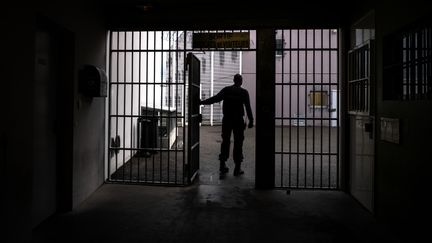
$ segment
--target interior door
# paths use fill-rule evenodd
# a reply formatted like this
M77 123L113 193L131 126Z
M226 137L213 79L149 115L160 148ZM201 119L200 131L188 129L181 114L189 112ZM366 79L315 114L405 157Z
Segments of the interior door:
M374 96L374 79L375 74L374 63L374 42L371 40L364 44L352 49L348 54L349 64L348 70L349 76L348 84L349 96L349 105L350 133L350 192L358 201L370 211L374 212L374 172L375 160L374 162L375 153L374 149L375 145L375 137Z
M39 26L35 36L36 51L35 56L35 94L34 111L35 121L33 125L37 142L35 143L34 156L35 161L33 171L33 202L32 206L33 214L33 226L37 225L45 219L55 213L57 209L57 176L56 172L57 168L56 159L57 144L56 127L56 69L55 64L58 62L54 58L55 39L51 31Z
M191 53L188 53L187 57L188 73L188 94L189 92L188 101L188 162L187 166L188 172L188 182L191 183L195 179L199 169L199 160L200 150L199 146L200 130L200 124L202 117L199 111L200 91L200 62L198 58Z

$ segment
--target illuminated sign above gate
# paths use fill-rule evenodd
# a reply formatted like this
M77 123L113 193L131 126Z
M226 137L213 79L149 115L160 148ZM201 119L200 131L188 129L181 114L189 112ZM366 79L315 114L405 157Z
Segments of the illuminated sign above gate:
M192 43L193 49L212 48L249 48L250 44L250 38L248 32L235 32L233 33L194 33Z

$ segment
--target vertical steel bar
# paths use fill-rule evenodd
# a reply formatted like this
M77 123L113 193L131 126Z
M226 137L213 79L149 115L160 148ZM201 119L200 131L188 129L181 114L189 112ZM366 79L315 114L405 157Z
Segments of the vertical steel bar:
M364 84L365 82L364 92L366 92L366 97L364 103L366 112L370 110L370 92L371 86L370 81L370 59L371 49L370 51L371 46L369 44L369 48L366 49L365 62L365 72L364 77L365 75L365 79Z
M146 66L145 73L146 77L144 86L145 86L146 93L145 110L145 119L148 120L149 107L148 103L149 91L149 63L148 65L149 59L149 52L146 52ZM148 179L148 163L147 154L144 154L145 158L145 180L147 183ZM144 50L148 51L149 47L149 31L146 31L146 49ZM147 151L149 151L149 148L147 148ZM145 145L148 146L150 145Z
M408 67L409 71L408 88L408 98L409 100L413 100L414 98L414 90L413 86L414 80L414 69L413 65L414 57L414 52L413 48L414 44L414 37L413 33L410 33L409 36L409 52Z
M321 107L320 112L320 153L321 151L320 158L320 188L324 187L323 186L323 137L323 110ZM323 104L323 87L324 69L324 63L323 65L324 59L323 57L324 53L324 33L323 35L324 30L322 28L321 31L321 45L322 49L321 54L321 65L320 90L321 95L320 96L320 104Z
M128 32L124 31L124 49L123 62L124 66L123 71L123 115L126 115L126 75L127 71L126 58L126 53L127 33ZM123 161L122 166L123 182L125 182L125 178L126 156L126 149L125 151L126 145L126 118L127 117L123 116L123 124L122 122L123 128L123 139L122 137L123 143L122 142L123 152Z
M118 118L119 100L119 84L116 84L116 124L116 136L115 141L117 142L118 135L119 131L118 122L119 116ZM119 62L120 58L119 57L119 53L117 53L117 79L117 83L119 83ZM116 155L116 160L115 158L116 164L116 173L118 169L118 158L119 148L117 148L115 153ZM117 35L117 50L119 50L119 42L120 34L118 30ZM120 145L116 144L116 148L117 147Z
M186 143L186 104L185 104L187 100L186 89L186 82L187 84L186 77L186 71L187 63L186 59L187 37L187 32L185 29L183 39L184 39L183 44L184 45L183 52L183 98L182 96L183 102L183 112L184 110L183 117L183 167L182 184L185 184L185 175L186 151L185 147Z
M289 61L290 65L289 66L289 84L290 82L289 89L289 119L289 151L288 149L289 155L288 153L289 159L289 177L288 186L291 187L291 178L292 170L291 172L292 166L292 128L292 101L292 29L289 29L290 33L289 40Z
M171 145L170 141L171 125L171 87L172 83L171 76L171 67L172 63L171 54L171 31L169 31L168 34L168 85L168 103L167 107L168 111L167 130L168 136L167 134L168 139L168 143L167 162L167 179L168 185L170 182L170 155Z
M364 74L363 76L365 77L364 82L363 93L364 91L363 99L364 99L363 103L364 109L365 112L369 111L369 107L370 87L370 83L369 66L369 62L370 50L371 46L369 44L369 47L364 51L367 52L363 55L364 63Z
M357 110L358 108L358 102L357 85L357 81L359 77L358 76L358 56L357 58L358 52L356 51L354 52L353 53L353 74L354 78L353 87L353 106L354 110Z
M425 99L426 97L425 82L426 78L425 73L425 63L426 65L425 59L426 55L425 57L425 29L422 29L421 32L421 44L420 48L421 48L420 60L421 66L420 64L421 75L421 79L420 77L421 83L421 89L422 99Z
M402 58L402 68L403 76L401 84L402 91L401 100L404 100L406 95L406 89L407 71L406 65L407 63L407 56L408 58L407 51L407 40L405 36L402 36Z
M352 110L352 85L350 81L353 80L352 73L352 52L348 53L348 103L348 110Z
M364 63L363 58L365 54L366 53L365 48L362 48L359 53L359 79L358 83L359 87L359 109L360 111L364 111L364 82L365 84L364 77L365 79L364 73L363 71L365 67Z
M422 99L427 99L427 92L426 85L427 87L426 81L427 77L426 75L427 71L426 60L427 56L426 55L427 31L424 27L421 31L422 35L421 52L421 65L422 75L421 79L422 83L422 92L421 90L422 95Z
M312 102L312 118L313 116L312 127L312 186L314 189L315 185L315 94L314 92L309 94L312 96L312 100L309 102ZM312 79L313 85L311 90L315 92L315 53L316 43L315 34L316 30L314 28L313 30L313 34L312 38L313 44L313 52L312 63L313 61L312 68Z
M406 92L405 99L408 100L410 99L410 88L411 72L410 65L411 53L410 48L411 38L409 33L407 33L406 38L406 75L405 88Z
M425 99L424 84L424 48L423 50L424 44L424 29L421 29L419 32L420 37L419 53L419 75L419 92L421 95L421 99Z
M360 80L357 81L357 88L358 86L357 92L358 110L362 111L363 110L363 106L362 91L364 81L362 80L361 80L363 77L361 71L362 70L364 65L363 65L361 60L362 52L364 52L364 50L361 50L358 54L358 60L359 70L358 68L359 74L359 78Z
M337 47L336 54L337 80L336 89L337 91L336 96L337 94L336 100L337 104L336 105L336 134L336 151L336 168L337 172L336 173L336 188L338 189L340 188L339 183L339 176L340 170L339 172L340 160L339 150L340 144L339 135L339 130L340 124L339 126L340 103L340 99L339 101L341 91L340 90L340 64L339 60L340 56L340 31L338 28L337 33L337 38L336 49Z
M299 105L300 97L300 45L300 29L297 29L297 137L296 141L297 145L297 183L296 187L298 188L299 186L299 162L300 156L299 158L300 150L300 146L299 141L300 133L299 129L300 123L300 113L299 115L300 109L300 103Z
M157 40L156 39L156 32L152 30L153 34L153 82L153 112L152 119L157 119L156 113L156 44ZM159 122L160 121L156 120L156 135L153 142L154 142L154 147L155 151L153 152L156 152L157 146L157 136L159 135L158 130ZM155 180L155 157L153 154L152 159L153 157L152 164L152 181L154 184Z
M304 121L305 123L304 128L305 136L304 141L305 139L304 150L304 174L305 172L304 179L304 186L306 189L307 185L307 156L308 158L307 151L308 153L307 146L307 139L308 141L307 132L307 122L308 124L307 115L307 111L308 113L307 106L307 100L308 94L307 96L308 84L307 86L308 80L308 68L307 70L308 65L307 61L308 49L308 29L305 29L305 41L304 39L305 45L305 49L304 54L305 60L304 58L305 67L304 92L304 110L305 114L304 117L305 117Z
M416 33L418 33L417 46L417 61L416 59L417 67L417 87L418 99L423 99L422 86L423 81L422 78L422 37L423 39L422 30L420 30Z
M361 100L361 82L363 81L359 80L362 78L361 72L362 66L361 57L362 53L361 55L361 50L358 52L356 52L357 57L356 60L358 69L357 67L356 71L357 69L357 75L356 88L357 86L356 95L357 95L356 100L356 104L357 102L356 108L357 110L361 110L362 105Z
M352 84L353 84L353 106L354 110L357 110L358 108L358 101L357 80L359 79L358 72L358 51L354 51L353 54L353 72L354 80Z
M328 138L329 136L328 143L328 150L329 154L328 161L328 187L331 188L331 162L332 164L331 155L331 130L332 132L331 123L331 112L328 112ZM327 107L329 107L330 103L330 99L329 101L331 90L332 71L331 66L332 68L331 49L332 39L331 41L332 30L330 29L328 30L329 48L330 52L329 50L328 58L329 64L328 69L329 75L328 79L329 81L328 91L327 102Z
M284 97L285 93L284 78L284 61L285 57L284 52L284 44L285 40L284 35L284 31L282 28L282 44L281 48L282 54L282 62L281 75L282 75L281 79L282 85L279 86L282 88L281 107L281 132L280 137L281 135L281 152L283 152L279 155L281 156L281 162L280 160L281 166L280 176L281 178L281 186L283 186L283 177L284 165L283 167L285 153L284 146Z
M362 55L362 70L361 93L361 110L364 112L368 111L366 109L367 106L366 103L367 90L365 89L368 87L367 84L369 80L369 76L368 78L366 71L367 71L367 58L369 50L369 46L363 50L361 57Z
M164 78L163 65L163 57L164 53L163 48L163 37L164 33L165 32L161 31L161 44L160 61L161 59L160 67L161 71L160 72L161 78L160 76L161 81L160 88L160 114L159 112L160 118L160 123L159 132L158 134L160 142L159 147L160 154L159 159L160 165L159 169L160 175L160 181L162 184L162 170L163 172L162 165L162 159L163 155L162 150L163 142L162 138L163 126L163 122L164 118L163 117L164 113L163 106L163 101L164 97L163 96L164 83L163 76Z
M134 31L132 31L132 40L131 44L132 50L130 54L131 54L131 81L130 87L131 85L131 105L130 128L130 147L133 148L133 113L134 115L133 109L134 105L133 107L134 101L133 102L134 92L134 78L133 74L134 70L134 51L133 53L134 45ZM133 161L134 153L137 151L133 150L130 150L131 155L130 164L130 181L132 181L133 175Z
M176 141L175 160L175 175L174 173L175 181L176 185L177 183L177 169L178 163L177 165L178 159L178 153L177 151L179 146L178 145L179 141L178 140L178 102L177 103L179 95L178 89L179 73L178 67L179 53L179 51L178 53L179 47L179 40L178 31L176 31L176 40L175 38L176 51L175 56L176 54L176 67L175 71L176 85L175 105L176 119L175 117L176 133Z
M417 81L418 79L417 86L417 90L420 99L423 99L423 79L422 75L423 71L423 52L422 48L423 36L423 31L421 30L418 31L417 51Z
M365 67L364 63L363 58L366 52L365 51L366 48L362 48L359 53L359 79L358 83L359 87L359 109L360 111L364 111L364 89L364 84L365 82L363 78L365 78L363 72L363 71Z
M422 82L421 75L421 39L422 37L420 29L416 34L417 35L416 44L416 59L415 63L416 67L416 97L417 99L421 99L422 98L421 87Z
M416 43L415 52L416 52L414 64L415 66L415 73L416 81L415 85L416 99L417 99L421 98L420 87L420 83L421 81L419 73L420 75L420 48L419 43L421 38L420 31L416 31L415 33L416 37Z
M142 33L143 32L139 31L139 37L138 35L139 43L138 50L139 48L138 57L138 91L137 106L138 112L137 112L139 116L137 122L137 128L138 132L137 139L138 137L137 145L138 143L138 148L142 149L141 139L142 133L139 121L141 115L141 61L142 41ZM140 150L138 151L139 155L138 157L137 172L137 182L141 181L140 180L140 171L141 155L142 155L144 151Z
M426 68L426 62L425 48L426 38L425 40L426 35L426 31L425 29L421 29L421 44L420 48L421 48L420 60L421 78L420 77L421 83L421 91L422 99L426 99L427 98L426 93L426 82L425 84L426 78L425 74Z
M352 80L351 69L352 64L351 60L351 56L352 56L351 52L349 52L347 58L347 73L348 77L347 92L347 110L351 110L351 98L352 94L351 89L351 85L350 81Z
M111 132L111 128L112 124L111 120L112 104L112 71L113 73L112 66L112 57L113 37L113 31L110 31L109 34L109 54L108 52L109 58L109 83L108 98L109 96L108 103L108 132L109 136L107 137L108 141L108 152L107 157L108 165L107 163L108 172L107 177L109 181L111 178L111 156L112 152L111 145L112 147L111 140L112 135Z

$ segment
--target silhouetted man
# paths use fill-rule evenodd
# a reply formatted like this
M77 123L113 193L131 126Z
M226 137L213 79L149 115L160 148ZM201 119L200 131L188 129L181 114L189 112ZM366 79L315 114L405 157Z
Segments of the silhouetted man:
M244 119L244 108L246 108L247 115L249 122L248 127L253 128L253 118L248 91L241 87L243 80L241 74L236 74L233 79L234 85L225 87L216 95L200 102L200 104L207 105L223 101L222 141L221 150L219 157L220 163L220 174L226 174L229 170L225 163L229 156L231 131L234 135L234 140L233 157L235 165L234 173L235 177L244 173L241 169L241 164L243 161L243 154L242 149L244 137L244 130L246 126Z

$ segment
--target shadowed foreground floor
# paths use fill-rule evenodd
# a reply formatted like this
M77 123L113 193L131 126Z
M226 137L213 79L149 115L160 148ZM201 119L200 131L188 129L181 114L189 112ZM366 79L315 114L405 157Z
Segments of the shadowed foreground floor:
M231 171L223 178L219 178L217 157L220 145L220 127L208 127L202 130L201 149L201 166L198 180L191 186L181 187L105 184L81 205L72 212L55 216L45 222L34 231L33 242L219 242L320 242L398 242L388 230L376 223L371 214L347 194L337 191L293 191L289 194L282 190L259 191L254 189L254 129L246 131L244 170L246 174L238 178L232 175L233 164L231 158L228 162Z
M73 212L54 217L37 228L34 233L34 242L219 242L364 242L397 242L380 226L375 222L371 215L346 194L341 192L294 191L289 194L282 190L259 191L250 188L237 186L231 182L224 185L195 185L187 187L166 187L105 184L84 203Z

